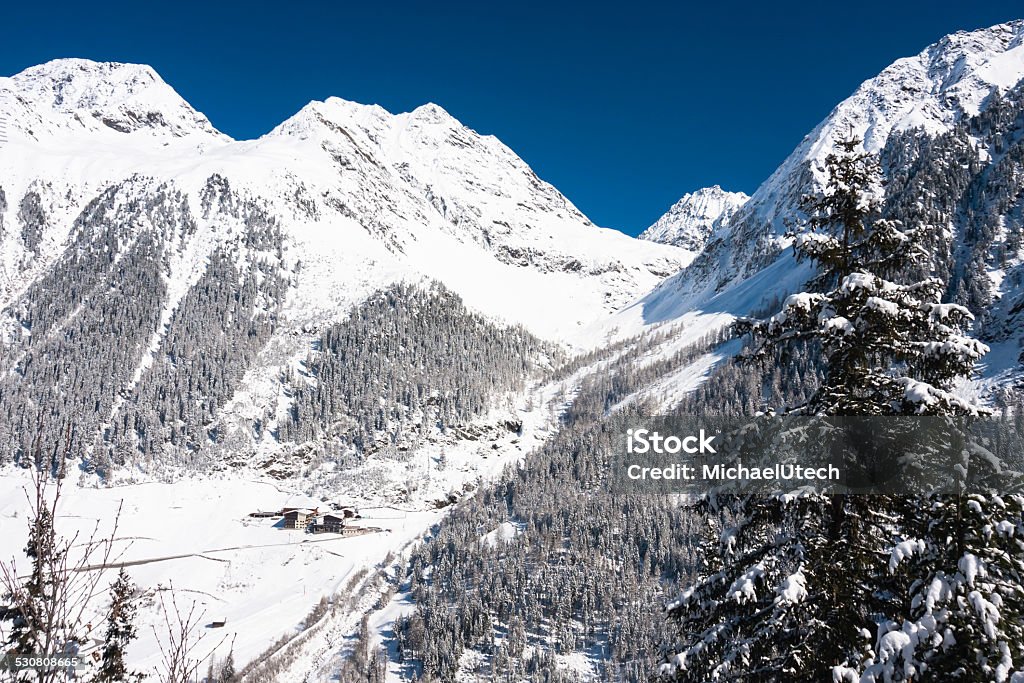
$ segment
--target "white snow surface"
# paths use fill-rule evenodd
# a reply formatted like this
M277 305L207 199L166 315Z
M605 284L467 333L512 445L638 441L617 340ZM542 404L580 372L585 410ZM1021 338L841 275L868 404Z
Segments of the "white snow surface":
M512 522L503 522L498 527L481 537L481 544L491 548L495 548L500 544L507 544L521 532Z
M408 461L372 462L345 472L346 486L338 486L329 464L292 479L277 480L253 467L168 481L141 479L103 488L90 476L67 478L55 524L59 537L84 539L95 528L100 536L115 536L115 561L127 563L130 576L143 593L139 615L139 639L129 650L130 665L142 671L159 670L164 629L158 595L173 596L184 610L195 602L203 618L193 637L202 637L196 654L224 658L232 646L239 666L259 655L282 636L301 636L300 654L281 680L335 681L340 643L357 631L362 613L373 611L375 576L390 555L405 553L453 508L437 506L439 501L463 498L513 465L546 439L558 414L552 400L560 386L531 386L512 406L495 411L482 425L512 416L522 421L522 431L492 430L484 441L460 439L427 443ZM8 467L0 471L0 561L16 558L22 568L28 529L28 476L24 470ZM332 504L355 508L361 516L351 524L371 531L363 535L312 534L281 528L280 518L249 518L250 512L295 507L330 511ZM324 595L342 606L314 626L305 622L305 617ZM520 529L504 523L480 539L484 543L510 542ZM347 609L340 604L345 588L365 570L369 573L356 585L356 602ZM85 618L101 623L106 595L100 594ZM398 609L373 615L383 625L402 612ZM118 569L106 568L100 586L112 584ZM226 617L224 629L207 628L208 622ZM115 535L113 525L119 505L123 509Z

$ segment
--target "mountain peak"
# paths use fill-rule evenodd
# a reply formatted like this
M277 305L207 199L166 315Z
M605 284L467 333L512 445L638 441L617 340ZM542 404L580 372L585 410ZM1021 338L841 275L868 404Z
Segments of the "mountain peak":
M98 62L86 59L68 58L54 60L25 70L9 78L0 78L0 93L7 90L15 96L4 108L11 126L17 128L30 139L38 139L41 134L55 135L63 132L87 130L131 134L143 132L159 136L183 137L194 134L227 138L216 130L205 116L194 109L148 65L113 62Z
M92 106L118 87L123 88L122 94L128 94L163 81L149 65L115 62L101 62L78 58L60 58L30 67L11 77L12 81L18 83L23 91L52 96L53 107L70 110ZM107 92L87 92L85 86L100 87Z
M442 107L434 103L426 103L415 108L407 115L411 120L419 122L434 123L458 123L454 117Z
M881 154L891 142L901 146L901 139L937 139L1001 100L993 95L1003 95L1024 81L1024 20L945 36L914 55L898 59L875 76L863 82L849 97L837 105L800 143L742 207L728 221L692 263L666 287L666 291L719 292L776 262L779 253L788 245L784 235L791 226L789 219L799 218L801 197L818 192L824 183L824 162L837 148L837 142L851 135L860 138L867 153Z
M642 239L682 247L695 252L700 251L717 225L726 222L749 198L745 193L724 191L718 184L686 194L670 208L668 212L639 236Z
M851 129L862 138L866 149L875 153L883 147L893 130L921 129L931 135L942 133L963 116L977 114L994 91L1014 87L1024 74L1024 19L973 31L962 31L945 36L916 55L897 60L879 74L861 84L851 96L838 105L798 149L792 161L799 162L805 159L824 159L838 136L847 135Z
M973 31L963 31L945 36L913 56L898 59L875 76L863 82L849 97L837 105L801 142L729 222L731 237L719 246L730 253L712 253L694 263L692 272L711 278L716 289L738 276L765 265L764 258L782 246L781 237L787 228L785 220L797 211L800 198L823 184L823 162L836 148L838 141L852 134L862 140L863 148L870 153L881 153L894 132L914 131L924 137L935 137L952 129L960 120L977 114L987 106L995 92L1005 92L1024 79L1024 19Z
M333 96L322 101L313 100L273 130L271 134L304 137L318 134L323 135L325 128L334 134L340 129L347 129L354 126L370 129L378 133L395 128L399 122L405 122L415 127L424 124L442 123L450 125L461 126L450 114L441 107L432 103L422 105L407 113L394 114L377 104L365 104Z
M931 134L942 132L962 116L978 114L992 91L1014 87L1024 72L1024 21L1015 21L979 30L959 32L945 36L913 57L897 60L878 75L862 84L852 96L838 107L831 118L843 118L864 132L865 146L874 152L883 147L890 131L920 128ZM860 117L856 115L858 107L862 108Z

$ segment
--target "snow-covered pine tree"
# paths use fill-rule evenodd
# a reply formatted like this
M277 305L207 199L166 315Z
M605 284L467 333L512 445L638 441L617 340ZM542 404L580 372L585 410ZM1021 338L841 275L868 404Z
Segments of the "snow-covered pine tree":
M47 577L47 569L51 558L56 552L52 513L48 507L39 506L38 512L30 522L28 541L24 549L25 554L32 566L21 588L23 594L20 600L13 594L5 596L5 601L11 604L0 611L0 619L10 621L11 625L7 632L6 644L11 651L24 654L33 653L38 640L37 629L45 609L41 604L45 597L45 593L50 583Z
M233 652L233 650L228 652L228 654L220 668L219 678L222 683L236 683L237 675Z
M814 261L820 272L811 282L812 289L827 291L798 293L787 298L780 312L766 320L741 320L738 327L756 339L753 356L798 338L819 343L826 373L815 395L804 405L789 409L813 415L975 415L977 409L951 392L954 382L969 375L988 347L962 332L974 316L963 306L942 303L943 281L934 277L903 283L900 279L927 261L928 256L920 247L930 229L927 225L907 228L894 221L881 218L877 199L882 181L876 158L860 150L860 140L853 138L839 142L839 152L827 156L824 171L828 181L823 193L805 198L803 208L808 215L807 230L791 234L796 259Z
M917 576L893 570L887 562L906 539L904 529L922 506L908 497L803 495L722 498L702 502L713 523L705 555L711 559L704 578L690 587L668 611L680 623L681 639L664 672L684 681L735 680L739 681L860 679L861 673L899 680L918 674L920 668L897 669L889 630L904 622L905 606L914 603L912 593L922 590ZM879 216L881 177L875 158L861 151L860 140L850 137L826 158L824 191L804 199L805 226L791 235L796 258L812 260L819 268L810 291L789 296L779 313L765 320L740 320L738 330L753 337L750 358L763 358L798 341L818 348L825 367L821 382L809 400L787 412L826 416L973 415L978 409L952 392L955 381L970 374L987 347L963 333L972 316L965 307L941 302L943 286L939 278L906 279L922 269L927 225L908 228Z
M908 588L900 597L903 610L880 619L874 649L855 666L837 668L839 681L887 680L923 682L970 681L1024 682L1024 495L971 493L957 496L932 496L920 498L902 521L902 535L889 554L889 572Z
M125 659L126 648L138 636L135 622L136 608L134 601L135 587L126 570L122 567L110 589L110 597L111 603L107 617L104 641L99 668L93 680L97 683L121 681L140 681L145 677L141 674L129 671Z

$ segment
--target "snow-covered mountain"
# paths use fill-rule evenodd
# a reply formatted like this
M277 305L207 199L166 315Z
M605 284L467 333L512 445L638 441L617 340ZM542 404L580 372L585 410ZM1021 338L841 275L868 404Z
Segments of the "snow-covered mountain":
M202 419L178 408L195 435L226 425L263 443L275 442L263 426L306 437L315 432L294 411L332 409L282 379L315 367L325 331L349 317L354 306L397 282L441 282L473 311L498 324L520 324L542 340L593 346L685 315L694 336L710 328L692 318L709 313L719 326L738 314L769 305L807 276L785 252L784 221L798 215L799 197L821 185L819 166L840 137L854 133L883 158L887 210L898 219L936 222L948 237L934 245L936 270L949 282L949 297L968 303L980 317L979 331L998 346L1001 367L1015 367L1021 292L1019 165L1021 90L1015 86L1024 75L1024 21L947 37L866 82L816 127L751 198L712 187L686 196L639 241L596 226L498 140L466 128L435 104L399 114L334 98L313 102L258 140L236 141L218 131L147 67L60 59L0 81L0 105L7 139L0 148L0 353L8 378L38 372L35 382L14 382L3 392L10 425L29 418L18 407L57 399L37 394L62 374L58 356L80 369L109 364L110 381L98 386L76 375L90 420L71 420L106 441L125 431L125 406L145 406L167 381L180 382L181 347L215 356L240 347L223 377L201 364L207 381ZM103 322L127 304L135 314L122 330L110 331ZM218 321L223 337L198 337L196 319ZM144 419L177 433L163 413ZM530 340L508 337L502 344L538 349ZM225 281L246 294L222 292Z
M613 313L689 262L692 251L636 239L592 224L574 205L496 138L476 133L432 103L402 115L334 98L310 104L258 140L237 141L221 133L147 66L59 59L0 80L0 115L6 135L0 146L0 409L5 418L0 434L14 453L24 453L32 406L61 403L49 429L75 428L75 444L87 452L151 451L196 452L223 437L230 422L247 443L274 441L261 427L285 425L308 436L312 422L294 415L292 372L306 373L326 330L351 316L352 307L397 283L412 283L443 298L452 292L469 310L457 320L469 337L479 315L499 326L525 326L527 333L561 346L600 343L580 336L583 326ZM540 348L514 331L505 336L487 327L480 338L508 345L506 358L519 348ZM170 383L183 395L175 407L154 410ZM423 305L416 296L403 291L395 305ZM82 389L60 399L57 385L73 385ZM462 372L461 381L496 381Z
M124 185L129 178L149 178L183 193L193 209L200 191L214 175L223 178L237 195L248 193L278 219L295 260L306 262L316 279L299 281L297 296L318 308L345 308L353 297L336 295L337 290L358 289L370 275L352 270L373 261L376 278L420 273L446 282L480 309L529 326L544 336L563 338L578 323L621 306L693 258L687 251L643 243L595 226L565 198L495 138L477 134L433 104L402 115L337 99L311 103L259 141L234 141L217 130L146 66L61 59L0 80L0 115L5 120L8 141L0 151L4 224L16 228L5 231L0 303L6 303L66 245L70 224L85 205L105 189ZM47 224L38 237L47 249L34 248L18 236L19 208L27 196L35 196ZM198 240L217 242L201 225Z
M259 140L236 141L221 133L148 67L61 59L0 80L0 479L4 491L21 490L21 473L10 461L66 463L90 485L102 474L127 486L68 492L77 514L107 522L107 494L128 500L125 515L150 528L129 556L141 562L132 574L147 591L174 583L232 619L230 646L244 663L282 637L311 634L310 603L343 590L362 597L337 613L344 620L305 645L318 650L273 680L311 680L311 670L333 678L338 644L375 600L377 563L389 563L443 516L442 507L496 477L548 437L557 419L558 383L537 385L537 374L558 362L568 348L602 342L581 334L586 324L611 314L693 259L692 252L597 227L499 140L474 132L433 104L400 115L334 98L311 103ZM380 533L306 544L269 523L255 525L246 513L265 506L322 505L328 498L361 508L365 524ZM3 496L3 553L24 548L22 496ZM156 606L141 611L145 633L131 655L141 668L157 663ZM232 555L222 563L191 554L216 548ZM184 509L197 515L195 523L174 515Z
M1024 76L1024 20L985 29L949 35L912 57L898 60L841 102L799 145L731 218L717 226L695 261L620 316L649 322L670 319L696 309L742 314L769 305L803 282L807 268L794 262L784 236L788 220L800 221L799 198L822 187L822 164L840 140L852 134L862 139L865 150L878 154L888 183L883 189L886 213L899 220L934 225L940 238L933 246L936 272L948 281L950 298L970 305L979 319L979 333L998 344L988 363L991 372L1017 365L1019 332L1007 319L1022 299L1020 238L1022 231L1020 184L1022 80Z
M1015 21L985 29L948 35L915 56L897 60L875 77L864 82L851 96L839 104L794 150L733 217L726 229L711 237L706 251L681 279L688 290L708 288L716 290L769 264L783 244L784 220L795 215L800 197L821 185L821 167L826 156L835 149L836 141L852 134L863 139L867 151L882 153L892 133L910 131L931 138L951 130L957 123L984 110L995 93L1014 87L1024 75L1024 21Z
M737 210L745 204L750 197L742 192L731 192L723 190L718 184L685 195L677 202L661 218L639 235L640 239L678 246L696 252L701 250L716 227L725 224Z

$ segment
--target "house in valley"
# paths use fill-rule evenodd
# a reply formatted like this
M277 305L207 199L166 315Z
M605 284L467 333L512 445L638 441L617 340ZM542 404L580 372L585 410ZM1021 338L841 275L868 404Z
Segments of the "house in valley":
M326 514L321 517L315 519L310 528L314 533L345 533L346 518L342 515Z
M306 529L316 516L316 510L304 509L289 509L285 511L283 517L285 529L296 529L301 530Z

